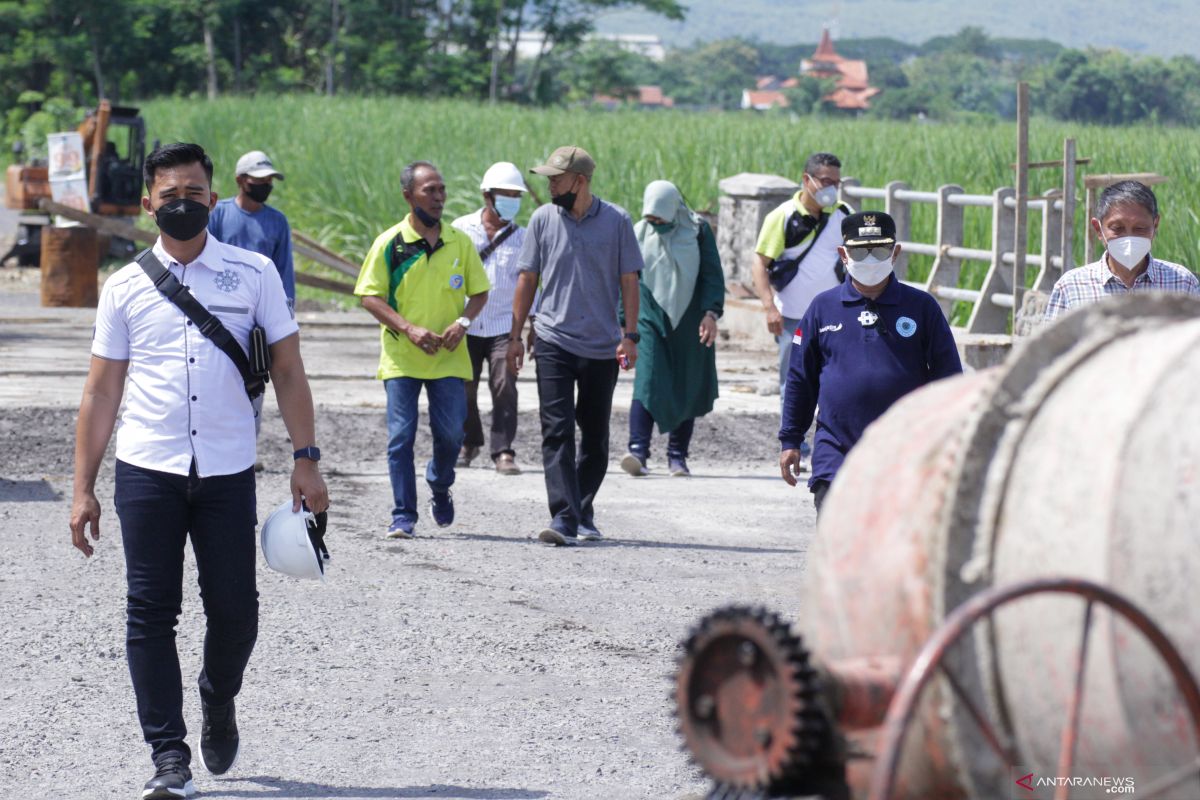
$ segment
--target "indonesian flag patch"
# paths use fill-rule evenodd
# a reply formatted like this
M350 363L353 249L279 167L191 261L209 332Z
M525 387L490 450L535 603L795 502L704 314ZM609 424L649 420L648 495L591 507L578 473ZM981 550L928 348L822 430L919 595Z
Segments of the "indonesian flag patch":
M798 326L794 333L793 338L793 345L802 345L802 328Z

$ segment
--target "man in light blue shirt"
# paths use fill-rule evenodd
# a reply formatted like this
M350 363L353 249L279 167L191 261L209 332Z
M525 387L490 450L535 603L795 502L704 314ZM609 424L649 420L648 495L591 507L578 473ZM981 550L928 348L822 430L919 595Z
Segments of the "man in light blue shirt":
M218 241L258 253L271 259L281 278L289 311L294 318L295 286L290 228L286 215L266 203L276 177L282 181L285 177L276 170L268 156L261 151L251 151L239 158L234 172L239 191L235 197L218 201L209 216L208 230ZM257 435L261 428L261 412L265 393L252 400ZM256 461L255 471L263 471L262 461Z
M280 275L290 308L295 308L295 284L290 227L286 216L277 209L266 204L276 178L283 180L284 176L274 168L272 161L261 151L251 151L242 156L237 163L235 175L239 190L237 196L219 201L210 216L208 229L219 241L259 253L271 259Z

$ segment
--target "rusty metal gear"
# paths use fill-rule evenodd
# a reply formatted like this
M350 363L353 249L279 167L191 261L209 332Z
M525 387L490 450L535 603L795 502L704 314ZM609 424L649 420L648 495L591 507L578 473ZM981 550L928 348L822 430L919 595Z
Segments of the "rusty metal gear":
M774 787L794 783L819 755L827 735L827 723L816 702L818 690L817 675L800 640L778 614L761 607L732 606L714 612L700 622L681 646L674 696L679 732L695 761L719 786L732 790L770 791Z

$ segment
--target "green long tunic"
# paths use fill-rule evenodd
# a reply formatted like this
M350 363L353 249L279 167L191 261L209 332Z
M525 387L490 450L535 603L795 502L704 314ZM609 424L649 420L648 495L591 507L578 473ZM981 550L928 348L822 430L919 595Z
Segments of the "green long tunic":
M724 277L714 235L709 225L701 220L698 239L701 253L700 268L692 300L676 328L672 328L669 318L652 296L643 281L640 285L638 330L640 335L633 396L645 406L662 432L670 432L683 422L710 412L719 393L715 357L715 347L707 347L699 341L699 327L705 312L711 310L720 315L723 311Z

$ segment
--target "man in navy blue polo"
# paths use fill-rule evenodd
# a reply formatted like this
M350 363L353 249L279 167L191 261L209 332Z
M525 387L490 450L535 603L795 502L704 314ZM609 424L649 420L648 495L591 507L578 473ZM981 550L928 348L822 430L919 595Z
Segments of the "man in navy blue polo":
M893 265L900 252L893 219L883 212L863 212L846 217L842 222L843 245L837 249L848 274L841 286L822 292L813 299L794 334L782 411L780 468L784 481L795 487L800 463L800 444L819 406L809 484L818 513L830 484L846 455L869 425L903 395L934 380L963 372L951 330L937 302L926 292L904 285L893 275Z

